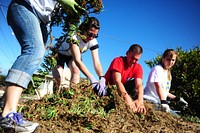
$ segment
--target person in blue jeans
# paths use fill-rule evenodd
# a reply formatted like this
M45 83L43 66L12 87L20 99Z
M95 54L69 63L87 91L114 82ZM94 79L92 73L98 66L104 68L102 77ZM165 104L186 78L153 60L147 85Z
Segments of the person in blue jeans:
M12 66L9 71L6 78L7 86L5 94L6 98L2 113L0 117L0 126L5 129L12 129L16 132L34 132L39 125L38 123L25 120L17 111L17 106L21 95L23 90L27 88L28 84L29 83L34 72L37 68L42 60L45 53L45 44L47 41L48 36L47 25L51 20L51 15L55 5L56 1L54 0L12 0L8 8L7 17L8 25L10 25L21 47L21 54L17 58ZM66 7L75 13L79 12L75 9L82 8L73 0L56 0L60 3L66 8Z

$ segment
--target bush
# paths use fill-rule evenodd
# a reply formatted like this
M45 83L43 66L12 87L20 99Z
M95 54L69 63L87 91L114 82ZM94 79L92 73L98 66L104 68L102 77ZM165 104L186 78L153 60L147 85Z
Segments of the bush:
M5 76L1 75L0 76L0 86L5 86Z

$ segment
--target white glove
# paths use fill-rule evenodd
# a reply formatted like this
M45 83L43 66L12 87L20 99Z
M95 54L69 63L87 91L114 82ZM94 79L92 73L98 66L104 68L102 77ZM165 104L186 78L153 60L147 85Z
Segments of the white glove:
M178 105L184 109L188 107L188 103L182 98L180 98L180 99L177 103Z
M168 112L170 112L170 109L168 104L161 104L161 111Z

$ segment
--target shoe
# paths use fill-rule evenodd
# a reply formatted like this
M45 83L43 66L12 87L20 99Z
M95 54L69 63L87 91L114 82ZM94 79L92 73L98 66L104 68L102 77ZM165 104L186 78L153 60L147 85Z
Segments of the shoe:
M39 126L39 124L37 123L33 123L26 120L18 113L10 112L12 113L9 113L6 117L2 117L1 115L0 120L0 126L5 130L13 130L18 133L31 133L35 131Z

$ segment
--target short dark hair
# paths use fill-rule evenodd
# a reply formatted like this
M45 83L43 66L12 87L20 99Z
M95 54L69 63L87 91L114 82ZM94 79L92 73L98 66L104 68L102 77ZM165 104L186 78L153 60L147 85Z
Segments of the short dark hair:
M142 54L143 52L143 51L142 47L138 44L132 44L129 48L128 52L133 52L138 54Z
M93 27L96 29L100 29L100 24L97 18L93 17L89 17L87 18L83 21L79 27L80 30L82 31L86 31Z

